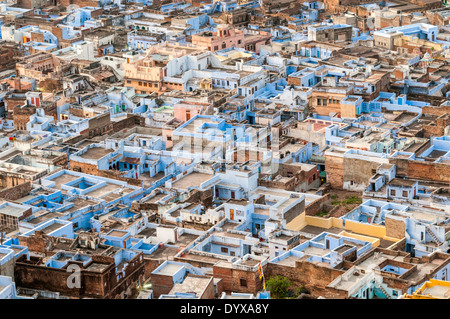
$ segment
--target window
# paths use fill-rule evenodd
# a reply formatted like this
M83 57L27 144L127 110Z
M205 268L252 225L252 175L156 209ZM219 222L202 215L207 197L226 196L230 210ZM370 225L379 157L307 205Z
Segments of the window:
M242 278L240 280L240 286L245 287L247 287L247 280Z
M402 194L403 197L408 197L408 191L403 191Z
M230 256L235 256L235 252L234 251L230 251Z
M392 196L395 196L395 192L396 194L395 190L392 189L390 192L391 197Z
M228 253L228 248L225 247L221 247L221 252L224 253Z

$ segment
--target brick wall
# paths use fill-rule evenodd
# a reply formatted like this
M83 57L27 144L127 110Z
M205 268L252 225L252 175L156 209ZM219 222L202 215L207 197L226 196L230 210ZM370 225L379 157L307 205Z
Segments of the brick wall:
M73 115L81 118L85 118L86 117L86 113L81 108L77 108L71 107L73 108L69 108L69 113Z
M407 177L411 179L415 179L432 181L439 182L450 182L450 174L448 174L448 165L440 163L429 162L423 161L417 161L404 159L394 158L390 158L389 161L391 164L395 164L397 167L396 175L399 177Z
M308 205L305 209L305 215L309 216L313 216L317 214L321 210L323 203L329 200L329 194L326 194L320 198L315 200Z
M2 276L6 276L14 278L15 260L14 258L13 258L8 261L2 264L0 264L0 275Z
M221 267L215 265L213 268L213 274L214 278L218 278L222 279L223 285L223 290L226 292L231 292L250 293L255 294L262 289L262 283L257 272L241 270L242 269L235 269L227 267Z
M344 175L344 159L341 157L334 156L330 155L325 155L325 168L327 175L327 183L331 184L332 188L338 188L342 189L343 187Z
M24 258L19 258L16 263L15 278L16 285L20 287L33 289L46 290L57 292L75 297L79 297L81 294L81 288L71 288L67 285L68 277L72 274L64 269L53 268L37 265L29 264L23 261ZM81 279L81 287L84 287L84 283Z
M296 186L298 185L298 181L293 177L286 181L273 181L261 179L258 180L258 184L261 186L270 188L274 188L281 189L289 191L294 191Z
M200 295L200 299L214 299L215 293L214 280L210 280L209 284L208 285L205 289L202 295L201 297ZM206 276L199 276L204 278ZM196 276L194 275L189 275L192 276Z
M153 276L150 274L166 260L164 260L160 259L144 258L144 277L145 279L149 279Z
M42 42L44 42L44 34L42 33L31 32L31 41Z
M293 220L293 219L299 215L304 212L305 208L305 202L304 200L297 204L284 214L284 218L286 221L286 223L288 223Z
M15 107L13 110L13 115L14 127L17 129L22 130L26 130L26 125L29 121L32 114L36 113L36 108L34 107L21 108Z
M62 6L66 7L70 5L71 4L75 4L79 6L80 7L90 6L91 7L100 7L99 2L100 1L94 0L90 0L92 1L86 0L81 1L75 0L59 0L59 4Z
M125 119L115 122L113 122L113 132L118 132L121 130L131 128L137 125L144 125L145 119L141 118L140 116L134 115L127 115L130 116Z
M48 251L54 247L56 241L55 237L48 236L40 231L36 231L34 236L24 237L19 235L19 245L26 246L28 247L29 251L34 252L48 254L54 254Z
M344 171L343 182L351 181L359 185L364 184L368 184L369 179L374 175L373 171L381 164L378 162L366 161L366 160L350 158L344 158Z
M16 263L15 279L18 286L26 288L55 291L67 296L76 297L101 298L113 298L122 297L124 292L133 286L139 279L144 270L144 266L141 253L129 261L127 267L123 270L126 274L121 273L116 274L114 259L108 256L92 255L92 262L98 263L106 265L106 268L101 271L90 271L85 269L81 269L80 274L80 288L72 288L67 284L72 279L68 278L74 273L71 270L48 267L40 263L38 257L33 257L28 261L25 256L20 256ZM79 262L71 261L68 263L75 263L83 267Z
M158 210L159 205L155 203L146 203L132 202L131 205L131 209L138 211L144 210L147 211L153 211L157 212Z
M303 286L314 296L325 296L329 298L346 298L346 293L327 288L325 287L346 271L321 266L307 261L297 261L295 267L291 267L272 263L268 263L268 268L266 274L266 279L271 277L280 276L286 277L292 284L293 288Z
M88 174L96 175L98 176L99 175L99 171L96 165L80 162L73 160L71 160L70 165L70 169L73 170Z
M422 110L424 114L428 114L440 116L443 115L450 114L450 106L442 106L438 107L428 106L424 106L422 109Z
M201 203L205 208L206 209L212 206L213 195L212 192L212 188L209 189L205 191L196 190L193 190L186 202L199 203Z
M152 286L154 298L157 299L160 295L164 294L168 294L173 287L174 283L173 282L173 277L171 276L156 274L151 275L152 281Z
M297 77L288 77L288 84L291 85L297 86L301 86L301 79Z
M25 182L23 183L0 191L0 198L11 201L13 201L25 196L28 195L31 190L31 182Z

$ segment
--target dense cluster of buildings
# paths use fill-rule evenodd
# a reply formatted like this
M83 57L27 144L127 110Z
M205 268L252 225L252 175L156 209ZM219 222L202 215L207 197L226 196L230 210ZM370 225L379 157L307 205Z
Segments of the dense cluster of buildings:
M273 299L270 289L281 275L290 283L289 294L297 298L366 299L449 299L450 293L450 10L446 0L307 0L134 0L5 0L0 2L0 298L23 299L115 298L142 299Z

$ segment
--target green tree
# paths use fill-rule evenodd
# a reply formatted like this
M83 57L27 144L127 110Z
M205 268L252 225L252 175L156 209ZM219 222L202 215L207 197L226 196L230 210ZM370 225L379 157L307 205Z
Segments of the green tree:
M276 299L280 299L285 298L288 296L289 290L288 288L292 285L291 284L288 279L282 276L275 276L277 277L272 277L267 280L266 284L267 288L270 292L272 297Z

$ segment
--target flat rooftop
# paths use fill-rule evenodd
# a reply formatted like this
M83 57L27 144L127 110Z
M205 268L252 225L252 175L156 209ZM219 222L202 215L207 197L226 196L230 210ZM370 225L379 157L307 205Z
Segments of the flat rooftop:
M168 259L171 257L175 256L178 252L178 248L174 247L164 246L165 247L160 247L155 250L151 255L146 255L146 257L154 259Z
M87 267L86 266L85 270L96 272L102 272L109 266L105 264L95 263L96 262L92 263Z
M223 259L210 256L199 255L194 253L188 253L184 255L183 255L182 259L185 259L188 263L190 259L191 260L193 261L207 263L213 265L220 261L224 260Z
M79 156L85 159L95 159L93 160L99 159L103 157L111 152L111 150L100 147L94 147L90 148L84 153Z
M308 256L298 257L294 255L289 255L289 256L275 263L277 264L291 267L295 267L296 266L296 262L298 261L305 260L303 259L310 257Z
M88 196L96 197L100 197L104 195L112 192L116 190L121 188L121 186L119 185L108 183L105 184L107 185L98 188L92 191L87 193Z
M117 230L114 230L107 234L109 236L118 237L120 238L127 234L129 232Z
M60 188L61 185L66 184L74 180L79 178L79 176L67 174L65 173L53 179L50 180L54 182L55 182L57 188Z
M64 225L58 223L54 223L40 230L46 234L50 233L64 226Z
M74 204L72 207L67 210L62 211L65 213L73 212L81 208L83 208L89 206L98 204L99 203L91 200L90 200L78 198L74 198L74 199L70 201Z
M436 285L434 286L425 288L423 291L423 295L431 295L435 297L442 298L450 298L450 287L446 286Z
M0 208L0 214L17 217L21 217L23 214L27 209L22 209L24 208L17 207L10 205L6 205Z
M177 244L189 245L187 244L189 244L199 237L198 235L184 233L180 236L179 236L177 240Z
M179 180L172 184L172 188L185 189L189 187L195 186L199 186L204 182L208 180L214 176L210 174L209 174L194 172L191 173L183 177Z
M183 265L177 264L169 263L163 267L153 274L172 276L178 271L183 268Z
M333 227L332 227L328 229L323 228L309 225L308 225L298 231L300 231L306 233L308 233L314 235L318 235L324 232L337 234L341 233L344 229Z
M188 275L181 284L175 284L169 294L172 294L176 292L181 293L195 293L199 298L201 293L206 289L208 284L211 280L210 277L203 277Z
M324 249L317 247L308 246L303 250L302 251L306 254L316 256L324 256L330 253L330 250L328 249Z
M397 178L393 178L388 184L393 186L397 186L412 187L417 181L405 179Z

